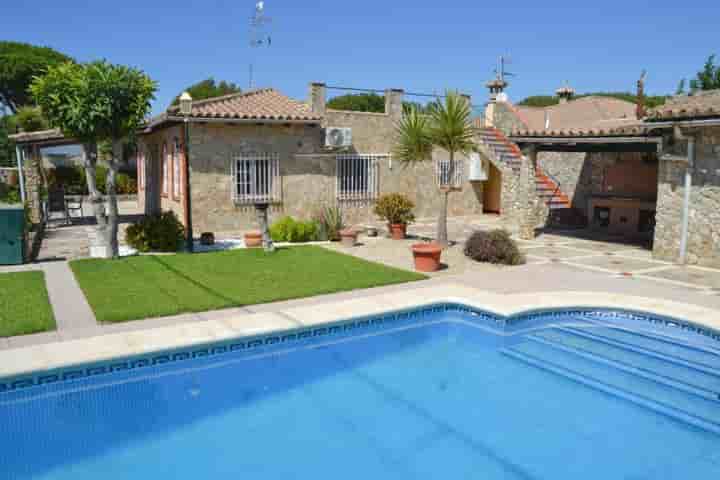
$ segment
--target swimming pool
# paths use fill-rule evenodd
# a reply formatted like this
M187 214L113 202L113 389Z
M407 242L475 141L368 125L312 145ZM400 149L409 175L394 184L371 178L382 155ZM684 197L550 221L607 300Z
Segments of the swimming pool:
M0 473L8 479L74 480L239 478L268 479L308 478L319 479L520 479L709 478L720 475L720 342L717 333L667 319L618 311L586 310L537 313L507 320L459 305L444 304L422 309L140 357L0 381Z

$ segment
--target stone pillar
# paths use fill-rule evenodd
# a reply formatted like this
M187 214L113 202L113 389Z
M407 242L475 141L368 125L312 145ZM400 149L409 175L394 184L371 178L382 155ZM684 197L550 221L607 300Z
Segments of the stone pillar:
M324 115L326 111L326 85L323 83L314 82L310 84L310 92L309 101L310 107L312 112L319 115Z
M385 92L385 113L387 114L396 121L401 120L403 112L402 102L404 95L404 90L400 89L387 89Z
M39 148L35 146L24 147L25 161L23 165L26 185L26 202L30 215L30 220L34 223L41 223L43 219L42 203L43 183L42 175L40 170L42 161Z
M537 164L537 148L534 146L529 146L523 153L520 169L518 192L519 204L518 208L519 232L520 239L531 240L535 238L535 231L536 221L534 207L535 183L535 168Z

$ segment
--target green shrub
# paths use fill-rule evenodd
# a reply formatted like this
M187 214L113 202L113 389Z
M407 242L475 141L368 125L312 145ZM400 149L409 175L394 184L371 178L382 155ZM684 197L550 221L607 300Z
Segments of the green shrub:
M167 211L160 214L149 215L144 217L138 222L131 225L126 229L126 243L141 252L157 251L162 252L173 252L178 250L178 247L184 239L185 231L183 226L173 211Z
M464 253L467 257L480 262L487 262L495 264L518 265L525 263L525 259L515 242L507 231L498 229L490 231L476 231L469 237L465 244Z
M61 166L48 169L46 173L49 186L63 186L65 193L73 195L84 195L87 191L84 168L79 166Z
M116 180L116 190L117 194L126 195L137 194L137 181L126 173L118 173Z
M408 224L414 221L415 217L412 211L416 205L406 196L398 193L382 195L375 203L374 212L377 216L391 224Z
M316 222L318 226L318 232L317 236L318 240L327 241L336 241L340 239L340 235L339 232L344 228L344 224L342 216L342 211L336 206L327 206L321 208L319 212L316 216Z
M19 186L12 186L4 183L0 183L0 203L11 204L16 204L21 202Z
M317 240L319 228L317 222L311 220L306 222L296 220L289 216L285 216L280 219L270 227L270 234L273 241L278 242L284 242L299 243Z

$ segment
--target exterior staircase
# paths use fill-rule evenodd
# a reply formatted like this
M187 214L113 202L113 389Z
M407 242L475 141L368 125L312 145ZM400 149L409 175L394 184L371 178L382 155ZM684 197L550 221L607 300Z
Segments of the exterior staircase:
M587 224L587 219L582 211L573 207L570 199L562 190L562 185L548 173L537 167L535 180L537 197L547 209L547 216L546 223L550 226L565 228L584 228ZM498 128L482 126L476 129L482 143L487 147L496 166L507 172L510 171L519 176L523 155L518 145L508 139Z

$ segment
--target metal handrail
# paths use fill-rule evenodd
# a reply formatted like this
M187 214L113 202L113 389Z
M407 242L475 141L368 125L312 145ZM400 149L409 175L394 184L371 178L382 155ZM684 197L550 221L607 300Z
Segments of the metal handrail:
M558 192L562 193L560 181L553 175L551 173L544 170L540 170L542 174L546 176L551 179L554 183L556 187L554 191L553 189L552 197L554 197Z

